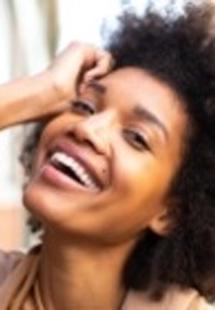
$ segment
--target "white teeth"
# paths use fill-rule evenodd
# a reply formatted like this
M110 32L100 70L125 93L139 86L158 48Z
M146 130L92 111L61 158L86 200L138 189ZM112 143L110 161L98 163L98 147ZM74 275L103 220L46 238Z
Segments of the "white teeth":
M76 173L77 175L86 186L95 190L99 190L98 186L97 186L92 178L83 166L72 157L63 152L55 152L51 157L51 162L58 162L62 164L70 169Z

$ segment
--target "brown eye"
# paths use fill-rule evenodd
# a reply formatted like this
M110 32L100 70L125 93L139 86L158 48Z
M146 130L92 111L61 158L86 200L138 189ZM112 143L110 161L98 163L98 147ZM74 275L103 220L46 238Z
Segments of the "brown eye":
M150 148L143 135L137 131L128 129L127 129L125 130L124 130L123 134L126 140L130 145L136 149L141 151L142 150L150 150Z
M79 113L77 114L84 115L91 115L95 113L96 112L95 107L95 105L91 102L80 100L76 100L71 103L72 112Z

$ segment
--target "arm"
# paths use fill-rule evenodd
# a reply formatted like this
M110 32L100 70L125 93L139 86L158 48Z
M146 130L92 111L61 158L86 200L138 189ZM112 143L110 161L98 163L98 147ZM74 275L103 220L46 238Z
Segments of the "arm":
M88 80L105 74L110 70L111 58L109 54L89 44L73 43L61 54L47 70L37 75L19 80L0 86L0 129L21 123L35 120L61 112L68 107L68 101L75 97L77 84L81 74L85 80Z
M52 113L56 112L60 112L60 110L63 110L65 104L66 103L62 104L61 99L57 90L52 84L48 72L37 75L33 77L26 78L19 80L0 86L0 129L2 129L23 122L35 120L40 117L46 116ZM56 108L50 110L51 105Z

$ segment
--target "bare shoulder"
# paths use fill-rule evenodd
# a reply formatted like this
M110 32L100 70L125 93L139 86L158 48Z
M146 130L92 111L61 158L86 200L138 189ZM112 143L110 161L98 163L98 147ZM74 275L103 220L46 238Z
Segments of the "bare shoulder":
M17 251L9 252L0 251L0 285L3 283L6 278L10 273L22 259L25 255L22 253Z

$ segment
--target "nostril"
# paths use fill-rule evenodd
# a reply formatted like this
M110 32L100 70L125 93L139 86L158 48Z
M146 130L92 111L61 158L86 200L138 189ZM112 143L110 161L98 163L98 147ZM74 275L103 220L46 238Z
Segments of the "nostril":
M95 144L91 141L87 139L86 138L83 142L88 146L91 148L96 149Z
M80 145L80 144L85 146L88 147L93 150L97 153L101 154L102 153L103 155L104 151L102 145L100 145L99 141L97 141L96 137L92 137L92 135L83 134L75 129L74 130L70 130L67 134L67 137L73 140L75 143Z
M73 140L76 140L75 136L74 131L71 131L71 130L67 132L66 135L67 137Z
M71 140L72 138L74 142L87 146L96 152L97 154L107 156L108 158L110 149L109 142L109 134L107 134L107 128L101 128L100 123L101 125L100 121L98 124L94 118L93 121L88 119L81 120L74 123L70 125L72 127L69 127L67 133Z

